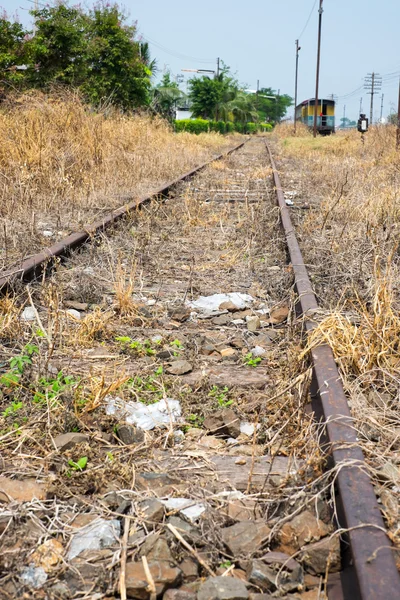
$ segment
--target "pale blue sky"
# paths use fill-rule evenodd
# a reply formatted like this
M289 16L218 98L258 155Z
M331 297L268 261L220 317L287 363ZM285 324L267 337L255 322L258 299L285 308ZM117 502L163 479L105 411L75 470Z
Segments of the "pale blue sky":
M269 86L293 95L294 88L295 39L299 37L315 4L309 23L300 39L301 46L299 68L299 101L314 96L318 8L318 3L313 0L255 0L246 3L242 0L201 0L195 3L179 0L158 0L146 1L124 0L121 4L125 7L132 20L137 20L139 30L150 43L153 56L157 58L160 69L168 68L175 74L181 73L182 68L214 68L216 57L220 56L238 75L238 79L254 89L258 78L261 86ZM369 114L370 97L363 89L363 78L369 72L375 71L383 75L384 116L389 114L391 107L397 110L398 76L400 72L400 2L393 0L371 0L367 2L360 0L324 0L320 95L336 94L338 98L337 115L341 117L346 103L346 116L355 119L358 115L361 96L365 112ZM28 0L0 0L0 4L9 14L17 11L22 22L29 23L29 9L34 5ZM379 93L375 97L375 118L379 118L381 97Z

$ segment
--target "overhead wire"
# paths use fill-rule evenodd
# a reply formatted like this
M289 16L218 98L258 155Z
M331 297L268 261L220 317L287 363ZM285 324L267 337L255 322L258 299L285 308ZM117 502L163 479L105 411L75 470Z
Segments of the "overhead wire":
M300 35L299 35L297 39L300 40L300 39L306 30L308 26L312 16L318 0L315 0L311 10L309 16L303 29Z

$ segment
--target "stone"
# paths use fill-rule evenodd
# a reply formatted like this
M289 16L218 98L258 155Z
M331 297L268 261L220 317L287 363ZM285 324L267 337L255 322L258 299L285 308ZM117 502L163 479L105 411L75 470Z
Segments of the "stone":
M189 361L185 360L177 360L172 363L166 370L167 373L175 375L183 375L183 374L191 372L193 368L192 364Z
M252 521L248 520L239 522L222 530L221 536L224 543L235 558L239 555L249 555L257 552L260 547L270 533L270 528L262 521Z
M184 580L189 582L194 581L198 578L199 568L197 562L190 558L186 558L179 564L179 568L180 568L183 574Z
M275 597L272 595L265 593L250 593L249 596L249 600L274 600Z
M255 339L258 345L263 346L269 345L279 336L278 332L272 329L267 332L257 334L259 335L255 338Z
M205 418L203 426L210 431L218 435L225 435L230 437L237 438L240 434L240 422L234 411L231 409L228 408L217 411Z
M228 510L227 510L229 518L236 521L249 521L253 519L261 516L259 509L257 511L257 505L256 500L250 499L239 500L231 501L228 504Z
M259 560L255 560L248 568L247 572L250 582L251 578L249 572L252 571L255 579L251 582L257 584L255 580L259 577L260 581L264 577L267 586L267 590L271 589L270 584L274 587L278 588L285 592L302 591L304 581L303 574L303 570L300 564L289 556L283 553L274 551L275 552L269 552ZM271 579L271 570L273 574Z
M72 448L78 444L87 442L90 437L86 434L75 432L70 432L68 433L60 434L54 438L55 445L60 452L63 452Z
M34 478L23 479L25 480L12 479L4 476L0 476L0 502L8 503L10 500L14 500L18 502L30 502L35 498L39 500L44 500L46 496L45 488L44 484L38 483Z
M73 309L77 311L80 311L84 312L88 310L90 304L86 303L79 302L73 301L68 301L68 300L63 302L63 303L66 308Z
M76 516L73 520L73 521L69 523L70 526L75 528L78 529L82 528L96 520L99 516L98 514L94 513L80 513L76 515Z
M66 314L72 317L77 320L80 320L81 318L81 312L77 310L71 308L66 310Z
M235 365L225 364L221 366L217 365L207 365L201 370L195 371L187 375L183 376L183 382L192 387L200 385L206 380L209 385L215 385L223 387L251 388L264 389L269 381L269 378L263 369L240 369Z
M256 331L260 328L261 324L260 319L258 316L248 316L246 317L247 329L252 332Z
M307 589L310 588L319 587L321 583L321 578L307 573L304 576L304 584Z
M283 306L271 309L270 314L269 322L272 324L280 324L284 322L287 318L289 313L289 307L285 305L283 305Z
M113 519L108 521L100 517L86 526L78 529L74 534L70 543L66 559L71 560L87 550L93 551L103 549L118 543L121 531L121 524L119 520Z
M214 345L210 343L206 342L201 346L200 351L201 354L207 356L211 355L212 353L216 351L216 349Z
M229 324L231 320L231 316L227 314L223 314L223 315L218 316L211 319L211 323L218 326L223 326Z
M138 507L141 515L143 515L146 522L157 523L162 521L164 514L164 505L157 499L153 498L149 498L139 503Z
M31 557L31 561L32 560L36 567L42 567L48 573L62 558L64 551L63 545L58 540L54 538L50 538L38 547Z
M150 550L146 554L148 561L156 562L157 561L165 561L169 563L174 563L173 558L167 540L163 538L158 538L155 542ZM144 554L144 548L142 548L140 554L142 557Z
M116 432L117 436L121 441L124 445L130 445L136 443L140 443L144 442L145 436L144 431L133 426L127 424L117 426Z
M251 349L251 352L254 357L261 357L265 355L266 354L266 350L260 346L259 347L258 345Z
M197 596L197 600L248 600L249 594L245 584L241 580L230 577L216 576L218 577L211 577L206 580L200 588Z
M132 562L126 564L126 587L127 597L139 600L147 600L150 596L148 589L148 583L142 562ZM176 567L171 567L169 563L164 560L159 562L150 562L148 566L155 584L157 597L163 594L165 590L180 583L182 576L182 572Z
M246 345L246 344L242 337L234 337L230 342L231 346L232 346L235 348L241 349L247 346Z
M247 575L248 581L264 591L274 591L277 587L275 583L276 581L276 572L260 560L254 560L250 562L247 571Z
M171 488L171 493L173 492L175 485L179 483L178 479L165 472L149 472L143 473L143 472L137 474L135 481L135 487L140 490L160 491L160 489L166 490L167 488Z
M197 596L195 592L183 589L169 589L164 593L163 598L163 600L196 600Z
M239 307L235 305L232 301L224 301L226 302L222 302L219 307L219 310L227 310L230 312L235 312L239 310Z
M32 306L29 306L25 307L21 314L21 319L24 321L32 321L36 319L36 315L35 311Z
M198 532L197 528L196 528L186 521L180 518L181 517L172 516L167 519L167 523L168 523L178 530L178 531L185 541L190 542L194 539L193 538L198 536ZM176 539L172 532L168 530L167 535L169 539Z
M210 449L220 449L224 447L226 445L224 440L215 436L203 436L199 442L198 441L198 446L199 446Z
M182 306L172 308L168 314L171 319L178 322L183 322L187 320L190 316L191 312L190 308L184 305L180 305Z
M219 351L222 357L225 358L233 358L237 356L237 353L234 348L230 348L224 348Z
M325 523L316 517L315 514L309 511L303 511L292 519L283 524L279 534L280 544L277 549L288 554L293 554L303 546L308 543L320 540L323 537L331 533L333 529L331 525Z
M314 543L310 544L304 548L300 555L300 559L307 569L309 569L313 574L320 575L318 574L325 575L328 566L328 572L332 573L337 572L341 569L341 561L339 537L336 535L324 539Z
M166 349L159 351L156 355L158 359L163 360L169 360L171 359L176 355L173 353L177 351L169 349Z

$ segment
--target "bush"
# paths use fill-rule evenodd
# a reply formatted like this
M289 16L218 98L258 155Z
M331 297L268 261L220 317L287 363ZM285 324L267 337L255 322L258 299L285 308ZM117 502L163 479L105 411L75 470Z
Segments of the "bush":
M248 122L246 125L246 133L251 134L255 134L257 131L257 126L256 124L252 122Z
M271 131L273 128L272 124L268 123L260 123L259 126L260 130L265 132L266 131Z
M209 121L202 119L185 119L181 120L175 120L175 131L180 132L184 131L195 134L206 133L209 131Z

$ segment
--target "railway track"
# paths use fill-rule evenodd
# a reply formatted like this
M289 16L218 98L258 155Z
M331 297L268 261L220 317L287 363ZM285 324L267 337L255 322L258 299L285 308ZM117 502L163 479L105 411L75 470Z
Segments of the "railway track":
M352 425L351 417L330 348L313 349L310 362L298 359L304 335L314 327L318 308L290 219L272 155L270 169L263 139L254 139L229 154L157 192L158 203L144 198L3 275L0 285L21 294L15 302L7 295L9 321L4 333L2 442L4 453L0 492L5 498L0 523L5 551L0 566L3 597L37 597L115 597L150 598L152 590L168 599L243 598L259 593L288 598L398 598L398 573L378 505ZM16 331L29 355L29 343L39 349L31 351L33 366L16 360L13 342ZM44 278L48 264L58 257L64 258L52 274ZM27 296L15 279L33 280ZM22 321L17 305L26 300ZM17 491L14 477L23 479ZM14 374L11 364L23 365ZM104 230L112 226L111 237Z

